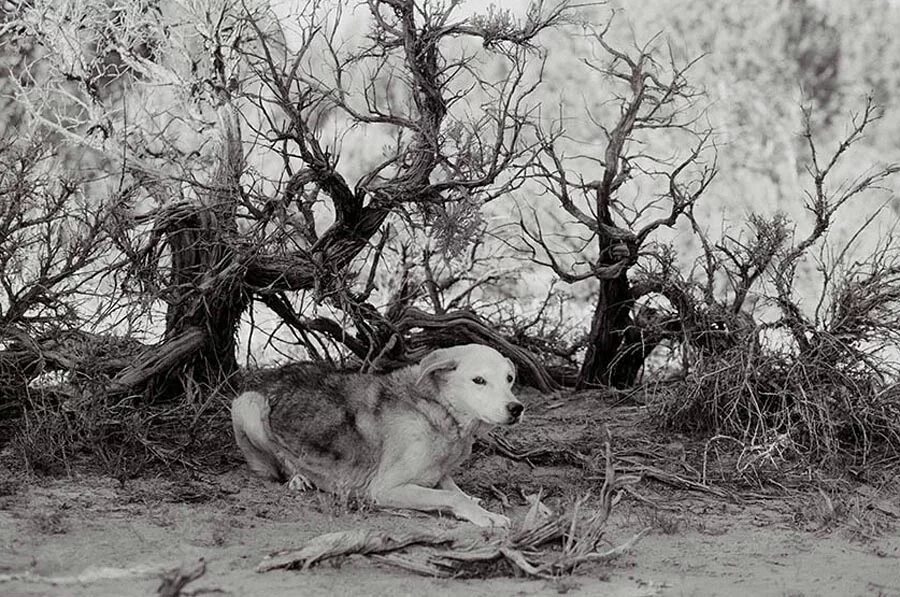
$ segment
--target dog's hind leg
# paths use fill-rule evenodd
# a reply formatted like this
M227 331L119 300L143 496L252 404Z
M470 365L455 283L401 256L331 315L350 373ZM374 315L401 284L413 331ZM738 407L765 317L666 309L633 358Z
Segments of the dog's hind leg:
M275 454L268 422L270 406L266 397L256 392L245 392L232 401L231 411L234 434L237 444L252 470L265 477L275 480L283 480L283 473Z

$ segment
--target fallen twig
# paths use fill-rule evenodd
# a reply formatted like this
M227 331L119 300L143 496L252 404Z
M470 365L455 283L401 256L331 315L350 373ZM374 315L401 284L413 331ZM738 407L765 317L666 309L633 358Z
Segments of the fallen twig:
M301 568L305 570L318 561L343 555L356 554L366 555L394 551L413 544L428 545L438 545L453 542L452 538L446 535L426 533L409 533L395 534L365 529L335 532L315 537L298 549L280 551L269 555L257 566L258 573L282 568L286 569Z
M654 466L634 461L629 461L633 463L627 470L631 473L644 477L650 478L673 487L711 494L721 498L733 500L737 498L734 494L722 488L710 485L674 474ZM591 480L599 480L603 478L599 476L587 477Z
M56 586L75 585L85 585L95 582L109 580L122 580L157 575L161 573L161 568L154 566L140 565L129 568L101 567L89 567L79 574L59 576L46 576L35 574L31 571L4 574L0 574L0 583L11 582L25 582L39 584L47 584Z
M523 461L533 467L536 462L542 462L563 463L573 465L583 465L587 461L587 457L570 449L562 447L558 448L539 447L528 450L521 450L517 448L504 438L490 432L486 437L477 439L479 443L493 450L502 456L517 461Z
M163 576L161 583L157 590L159 597L179 597L183 588L188 584L196 580L205 574L206 570L206 566L205 561L201 558L195 566L191 567L183 566L170 571Z

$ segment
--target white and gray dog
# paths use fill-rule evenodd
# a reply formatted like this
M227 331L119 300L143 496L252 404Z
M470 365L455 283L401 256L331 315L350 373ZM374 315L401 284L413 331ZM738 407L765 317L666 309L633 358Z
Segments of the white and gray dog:
M254 390L243 393L231 404L235 439L252 469L263 476L339 494L346 492L364 495L380 506L446 512L480 526L509 526L509 518L486 510L456 485L450 474L469 456L476 433L492 425L516 424L525 408L511 392L516 373L512 362L493 349L476 343L435 350L415 365L382 375L325 371L314 365L292 365L263 371Z

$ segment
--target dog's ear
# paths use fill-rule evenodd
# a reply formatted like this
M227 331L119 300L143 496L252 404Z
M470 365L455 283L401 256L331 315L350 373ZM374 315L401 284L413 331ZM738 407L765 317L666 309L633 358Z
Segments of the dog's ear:
M434 373L440 371L447 371L455 369L458 365L458 361L449 349L438 349L430 353L423 358L420 363L420 375L416 384L421 384L430 376Z

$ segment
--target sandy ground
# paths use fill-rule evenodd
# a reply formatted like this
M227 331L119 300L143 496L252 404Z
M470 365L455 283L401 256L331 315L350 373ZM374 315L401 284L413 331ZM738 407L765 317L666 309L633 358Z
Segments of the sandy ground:
M349 511L315 494L291 494L277 485L259 482L243 470L182 485L167 481L139 480L124 484L95 477L46 481L26 487L0 500L0 596L38 595L132 596L155 594L162 572L204 558L207 574L184 589L186 594L259 595L540 595L562 593L578 595L900 595L900 534L895 530L866 538L845 525L819 530L796 528L796 505L775 501L741 506L671 495L665 511L625 501L615 514L609 540L622 539L649 523L658 527L628 555L611 564L554 582L517 579L469 580L430 579L375 564L355 555L336 566L325 564L306 571L253 572L265 553L298 546L306 539L324 532L362 527L394 530L430 528L480 533L464 523L422 515L401 516L387 512ZM513 517L524 516L524 507L513 508Z
M456 595L516 596L560 594L626 596L657 595L900 595L900 495L884 490L877 496L830 496L813 489L760 495L762 491L723 498L704 492L681 490L645 478L614 510L606 540L619 545L645 526L653 530L628 554L609 564L580 570L576 576L550 581L517 578L452 580L423 577L355 556L302 571L255 572L256 565L270 552L299 546L307 539L329 531L369 528L394 531L432 529L476 537L483 532L466 523L422 514L403 515L370 509L354 510L318 492L294 493L282 486L257 479L240 464L222 474L192 473L122 481L84 474L68 478L0 478L0 596L68 595L123 597L156 594L162 573L205 559L207 572L184 589L183 595L285 596ZM620 462L636 462L639 455L677 454L685 448L677 441L641 429L631 411L602 412L585 401L532 405L530 421L510 431L509 438L520 445L574 447L569 463L552 454L525 464L484 450L476 453L457 479L468 492L487 499L487 506L520 520L528 509L522 494L544 487L547 505L557 508L596 486L596 469L570 460L595 461L599 419L616 423ZM500 496L508 498L509 508L501 506Z

